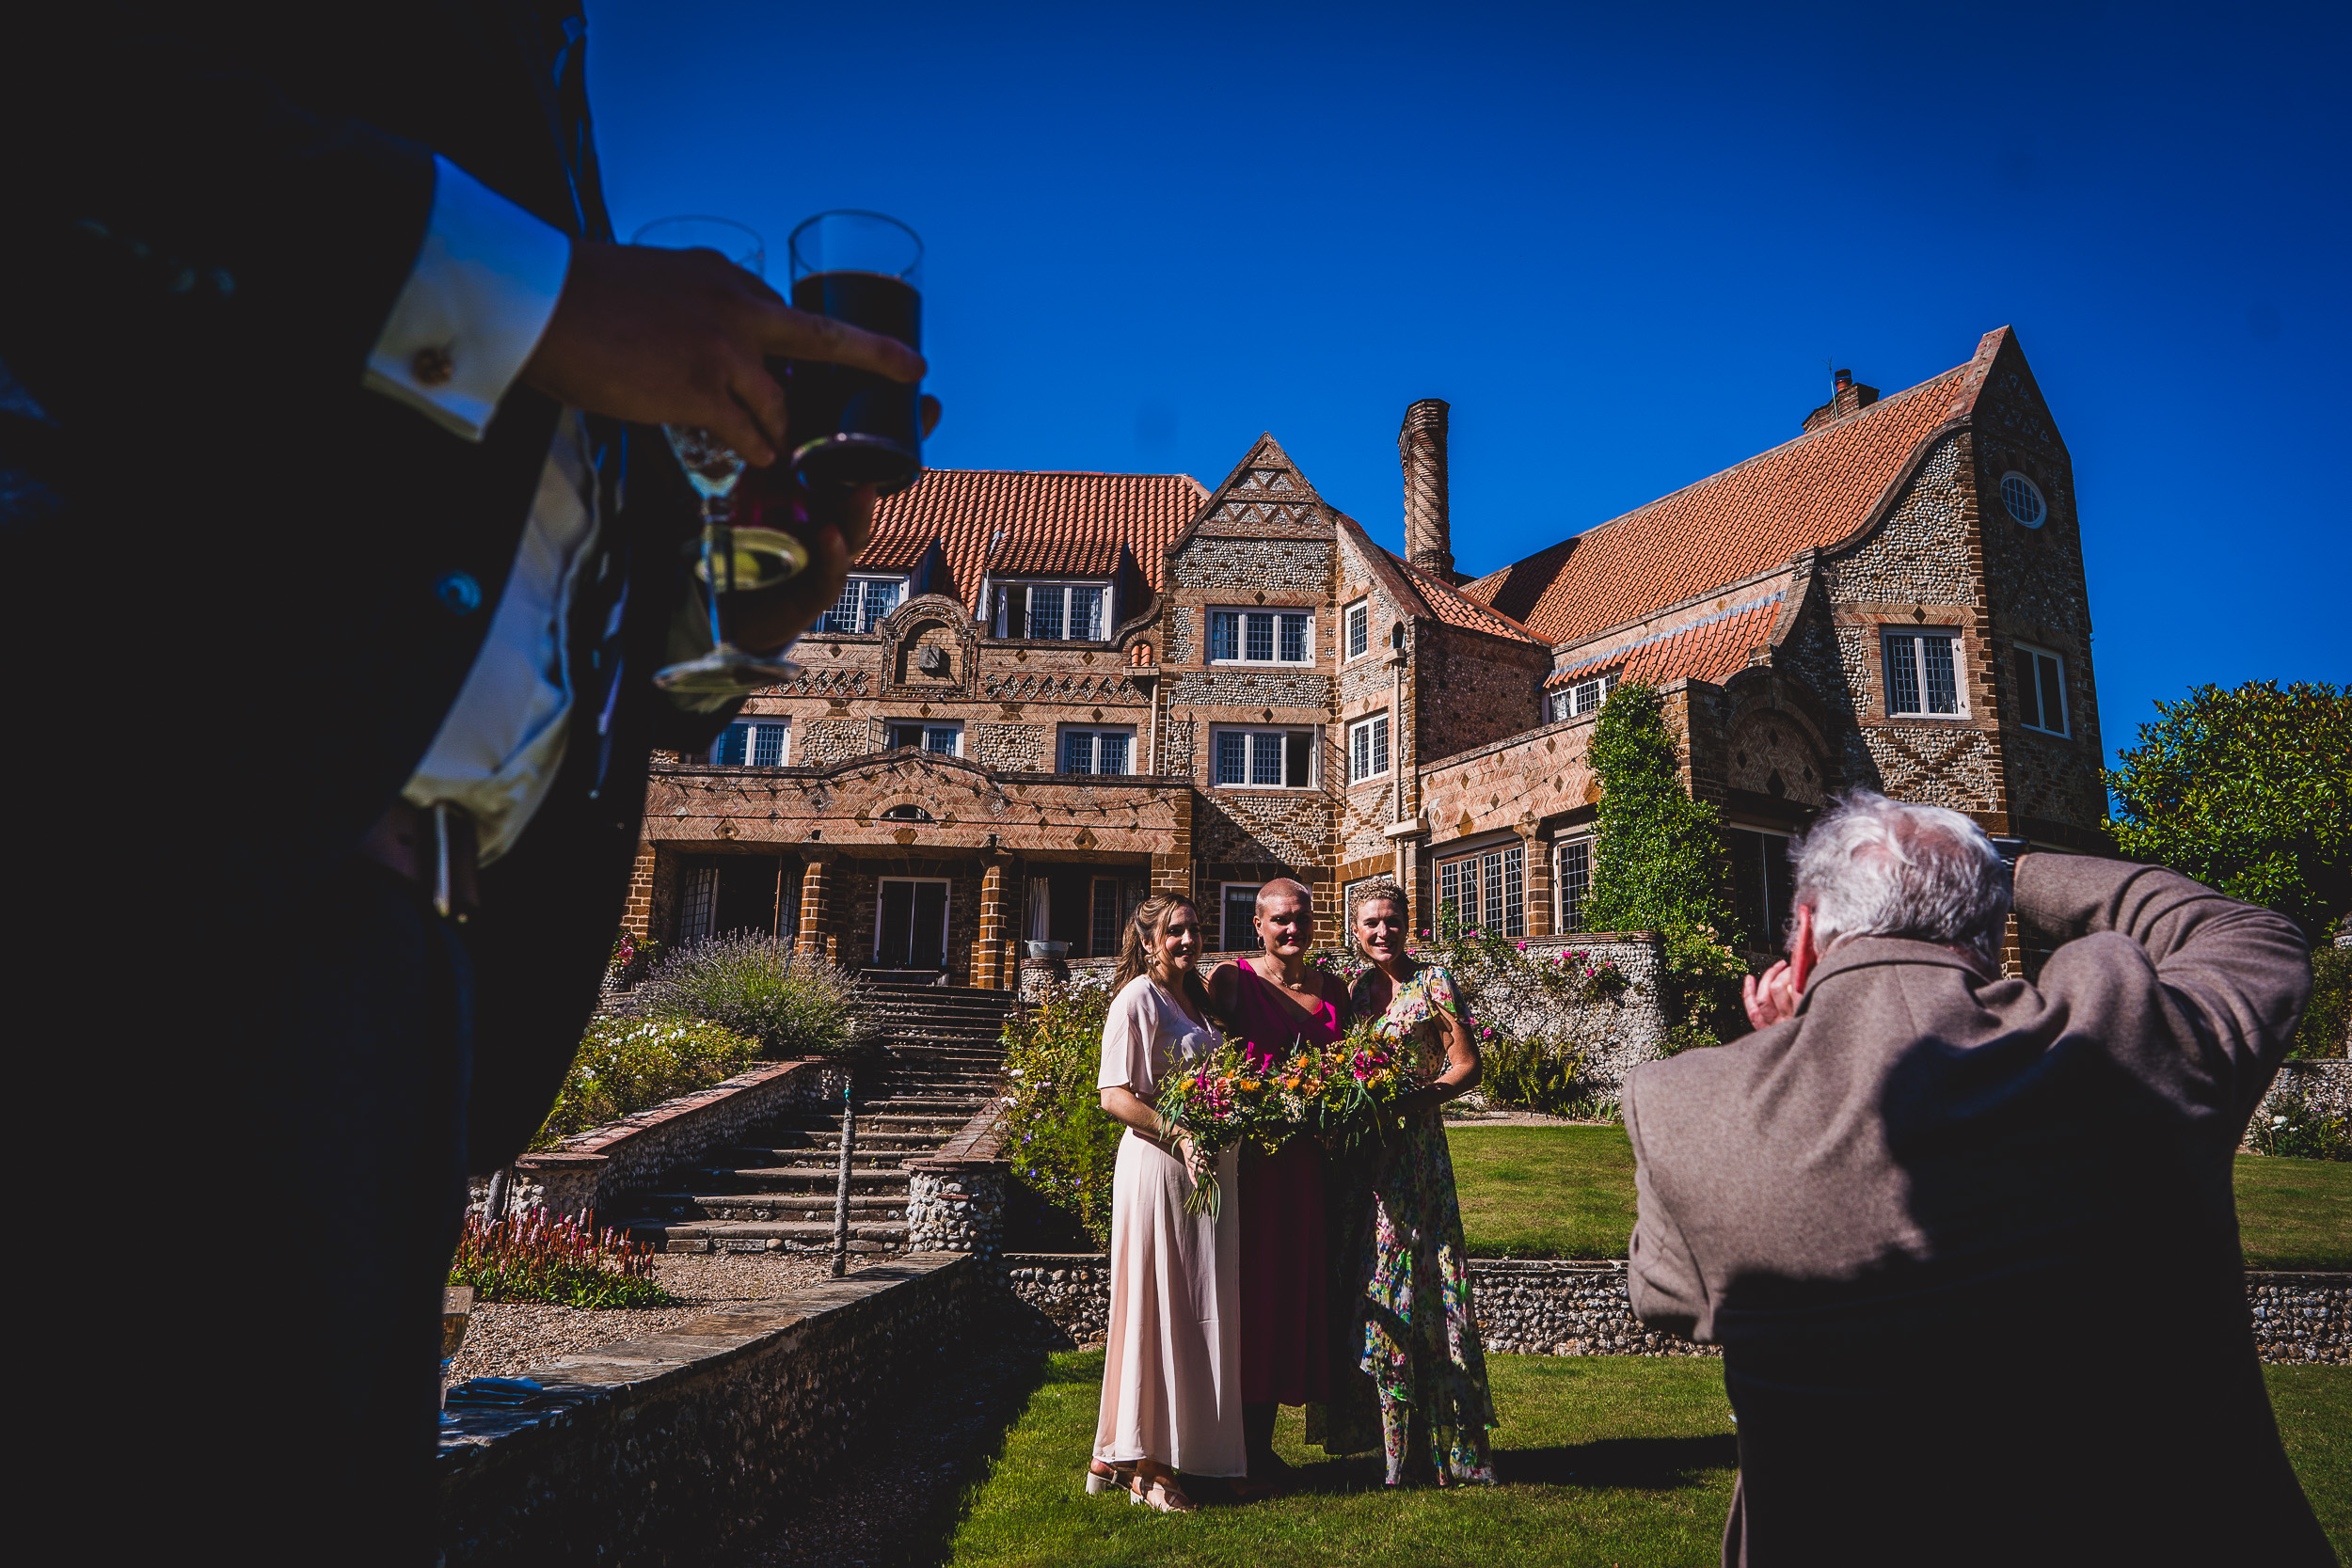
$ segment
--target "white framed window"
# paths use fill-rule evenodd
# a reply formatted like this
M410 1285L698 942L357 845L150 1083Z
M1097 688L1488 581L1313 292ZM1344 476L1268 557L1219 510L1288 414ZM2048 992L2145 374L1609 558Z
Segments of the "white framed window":
M1349 724L1348 731L1349 778L1352 784L1384 776L1390 772L1390 716L1385 712Z
M1585 930L1584 910L1590 895L1593 863L1593 840L1587 836L1562 842L1556 848L1556 884L1559 909L1558 929L1563 935Z
M715 925L719 874L716 864L705 863L691 865L685 870L680 895L680 909L676 940L682 944L710 938Z
M2019 642L2014 648L2021 721L2026 727L2058 736L2069 735L2062 656Z
M932 753L952 756L961 756L962 727L959 724L893 721L886 725L886 749L914 749Z
M1304 663L1311 661L1313 614L1305 610L1250 610L1212 609L1209 612L1210 662L1257 664Z
M790 765L790 718L780 718L734 721L713 742L707 760L713 766L779 767Z
M1263 883L1221 883L1220 909L1221 912L1220 951L1245 951L1259 945L1254 921L1257 895Z
M1516 940L1525 935L1524 853L1521 846L1512 845L1443 861L1438 863L1440 909L1452 908L1461 925Z
M1096 774L1125 774L1132 771L1134 732L1131 728L1114 729L1066 728L1061 731L1058 771L1065 773Z
M2016 523L2029 529L2038 529L2046 521L2048 510L2044 497L2033 481L2025 475L2012 470L2003 475L1999 484L1999 492L2004 508Z
M999 638L1050 641L1103 641L1109 635L1111 601L1109 586L1102 583L1040 581L1003 583L996 585L992 635Z
M849 579L835 607L824 614L818 629L822 633L859 634L869 632L902 603L907 580L903 578L852 577Z
M1218 727L1212 729L1213 784L1221 787L1311 788L1314 786L1315 731L1307 729Z
M1966 717L1964 694L1959 680L1960 657L1959 632L1949 629L1927 628L1915 630L1888 630L1883 633L1883 664L1887 715L1900 717Z
M1357 601L1347 606L1343 613L1345 657L1349 661L1365 657L1371 650L1369 600Z
M1610 690L1619 679L1617 672L1606 672L1579 681L1556 692L1552 697L1551 720L1557 721L1595 712L1603 705Z

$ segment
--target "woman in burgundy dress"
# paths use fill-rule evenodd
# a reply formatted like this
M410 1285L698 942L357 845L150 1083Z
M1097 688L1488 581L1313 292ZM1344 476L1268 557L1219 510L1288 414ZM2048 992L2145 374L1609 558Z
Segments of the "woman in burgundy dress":
M1285 1469L1270 1443L1279 1406L1327 1402L1330 1385L1323 1153L1313 1138L1299 1136L1270 1155L1246 1150L1240 1168L1241 1328L1240 1386L1248 1477L1263 1486L1279 1480ZM1314 928L1310 889L1293 879L1277 879L1260 889L1254 923L1263 951L1216 971L1210 978L1215 1008L1250 1060L1269 1067L1286 1058L1302 1037L1311 1045L1335 1041L1343 1031L1346 989L1306 962Z

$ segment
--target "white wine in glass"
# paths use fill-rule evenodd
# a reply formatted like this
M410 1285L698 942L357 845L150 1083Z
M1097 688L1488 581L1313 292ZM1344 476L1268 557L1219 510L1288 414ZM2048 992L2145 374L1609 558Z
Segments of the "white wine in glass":
M704 586L713 647L701 657L656 671L653 682L663 689L697 695L739 695L798 677L804 667L779 655L758 656L734 646L724 633L721 606L723 594L767 588L790 579L808 564L806 547L793 536L770 529L736 529L732 523L735 492L747 463L711 432L696 427L665 425L664 432L685 475L700 499L703 527L698 575ZM632 237L635 244L663 248L712 250L755 276L764 273L764 243L755 230L725 219L677 216L646 224Z

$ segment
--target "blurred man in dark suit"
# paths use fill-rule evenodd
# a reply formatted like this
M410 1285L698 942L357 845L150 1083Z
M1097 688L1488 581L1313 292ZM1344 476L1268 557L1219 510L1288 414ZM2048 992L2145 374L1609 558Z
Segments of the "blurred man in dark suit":
M1623 1106L1640 1165L1629 1286L1645 1322L1721 1346L1738 1423L1741 1474L1724 1545L1725 1564L2330 1563L2333 1559L2281 1450L2251 1338L2231 1185L2233 1154L2286 1051L2311 984L2305 945L2293 923L2158 868L2084 857L2026 854L2013 870L2019 921L2063 942L2034 983L2001 976L1996 958L2011 903L2011 879L1987 835L1959 813L1855 792L1796 845L1791 958L1748 985L1751 1037L1634 1069Z
M614 245L596 177L578 0L428 0L375 7L199 0L197 4L53 6L4 24L0 103L11 180L0 270L0 532L10 725L9 822L25 846L9 957L40 985L20 1032L66 1212L105 1232L25 1396L56 1427L40 1463L69 1481L112 1471L132 1500L77 1516L77 1559L146 1560L154 1539L233 1560L428 1562L437 1296L471 1171L505 1164L543 1116L595 998L632 858L650 750L707 744L729 705L674 703L647 676L698 645L682 544L691 511L653 424L706 425L761 466L785 440L783 398L766 356L831 359L912 381L922 364L900 345L799 313L719 257ZM870 515L870 498L810 540L817 562L798 582L729 607L737 641L780 647L834 600Z

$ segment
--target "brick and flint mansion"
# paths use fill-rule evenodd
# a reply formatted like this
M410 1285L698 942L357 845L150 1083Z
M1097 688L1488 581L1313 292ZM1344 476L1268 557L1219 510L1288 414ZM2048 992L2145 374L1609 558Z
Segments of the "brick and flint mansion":
M1857 784L1967 812L1990 831L2059 847L2096 848L2104 807L2085 579L2071 460L2013 333L1997 329L1955 369L1889 396L1838 373L1834 393L1787 443L1477 578L1457 571L1449 540L1446 404L1412 404L1398 436L1405 503L1401 556L1325 498L1268 435L1211 491L1185 475L938 470L886 504L839 606L796 645L806 676L754 696L707 756L656 762L628 918L635 932L669 942L748 928L785 935L855 968L933 972L957 984L1011 987L1024 939L1066 942L1073 958L1115 953L1123 917L1151 889L1189 892L1216 949L1248 945L1255 890L1277 876L1311 885L1327 942L1350 883L1392 877L1412 892L1417 925L1447 900L1488 928L1529 938L1581 930L1597 789L1583 755L1609 685L1636 678L1661 689L1689 788L1722 807L1742 925L1762 945L1787 917L1786 842L1836 789Z

